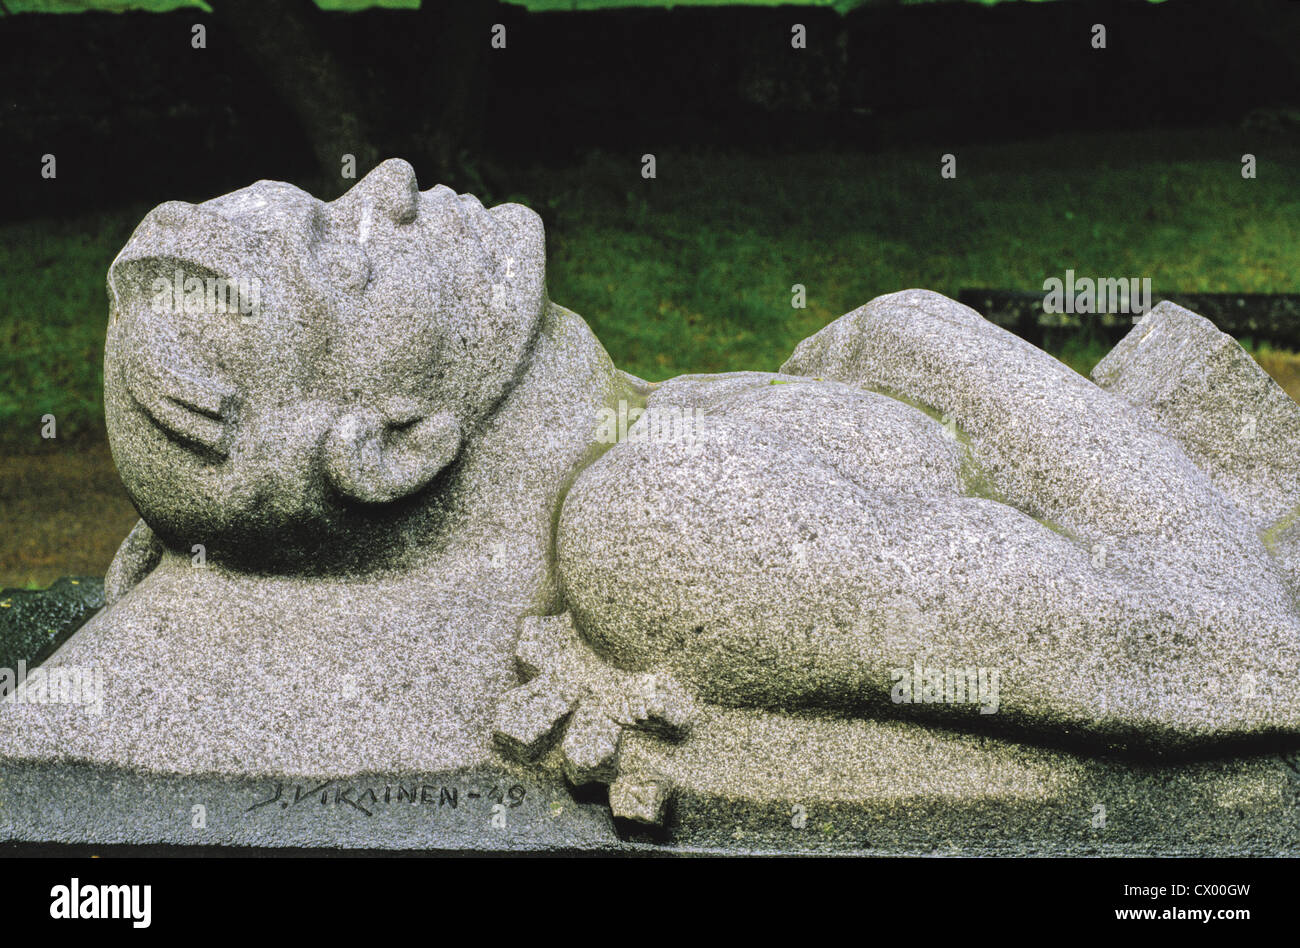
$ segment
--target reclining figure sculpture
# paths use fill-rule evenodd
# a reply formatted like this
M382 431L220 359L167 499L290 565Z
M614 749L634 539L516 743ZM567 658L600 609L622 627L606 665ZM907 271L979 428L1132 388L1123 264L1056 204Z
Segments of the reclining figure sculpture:
M0 707L0 754L19 759L73 759L165 772L307 775L449 769L504 758L562 770L572 784L608 783L615 815L661 823L674 779L645 762L689 741L703 742L694 766L732 773L715 733L724 719L778 739L786 721L826 721L825 759L858 760L847 720L875 720L991 735L998 740L1156 759L1285 744L1300 731L1300 464L1300 410L1227 335L1170 302L1148 312L1088 379L960 304L922 289L881 296L802 342L780 371L687 376L654 385L617 371L581 319L546 298L542 222L518 204L491 208L441 186L421 193L407 163L390 159L331 204L284 184L264 182L202 204L166 203L149 214L110 268L104 404L114 458L141 519L108 571L107 606L48 662L104 665L109 678L104 714L54 707ZM255 306L214 307L203 292L216 281L256 296ZM620 414L632 423L624 437L602 436L605 421Z

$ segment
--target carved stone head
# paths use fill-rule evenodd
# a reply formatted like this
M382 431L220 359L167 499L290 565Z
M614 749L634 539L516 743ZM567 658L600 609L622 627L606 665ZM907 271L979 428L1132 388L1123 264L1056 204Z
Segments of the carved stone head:
M337 200L327 204L290 185L265 181L199 205L173 201L155 208L142 222L109 270L110 319L105 358L105 404L110 443L124 484L143 518L166 544L183 551L202 543L211 555L248 566L330 568L322 541L347 536L353 562L371 555L394 523L428 507L440 479L514 380L538 327L545 299L543 227L536 214L513 203L486 210L476 199L440 186L421 193L408 163L389 159Z

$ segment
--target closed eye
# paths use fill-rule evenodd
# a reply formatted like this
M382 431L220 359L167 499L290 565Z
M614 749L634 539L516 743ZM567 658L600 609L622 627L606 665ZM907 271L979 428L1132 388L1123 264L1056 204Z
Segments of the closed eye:
M424 417L423 413L413 412L408 416L404 416L388 419L386 426L387 430L398 432L410 429L412 427Z
M186 444L215 461L224 460L228 455L228 431L231 408L236 392L230 384L175 371L167 367L142 365L138 361L128 367L126 386L134 400L155 424L172 438Z

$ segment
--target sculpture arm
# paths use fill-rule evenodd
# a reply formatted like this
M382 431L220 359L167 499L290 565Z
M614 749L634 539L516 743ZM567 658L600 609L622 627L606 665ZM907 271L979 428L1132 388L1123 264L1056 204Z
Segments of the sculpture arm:
M139 520L119 547L106 573L104 585L105 605L110 606L119 600L148 575L157 565L161 558L163 546L151 529L143 520Z

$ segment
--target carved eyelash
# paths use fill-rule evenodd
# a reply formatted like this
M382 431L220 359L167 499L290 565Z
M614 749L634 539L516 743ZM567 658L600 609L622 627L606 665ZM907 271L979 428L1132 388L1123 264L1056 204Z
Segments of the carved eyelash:
M229 455L225 444L230 405L236 393L234 388L228 384L136 360L127 366L126 388L134 400L156 425L170 435L220 461Z

